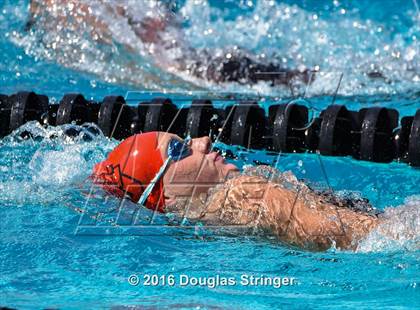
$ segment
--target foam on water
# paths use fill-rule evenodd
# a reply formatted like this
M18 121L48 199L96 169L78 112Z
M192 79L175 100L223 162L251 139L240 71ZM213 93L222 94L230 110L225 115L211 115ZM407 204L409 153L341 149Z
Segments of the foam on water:
M60 199L69 199L68 195L75 192L83 185L85 180L90 174L92 165L105 157L115 144L115 142L104 137L98 128L94 124L87 126L65 125L58 127L49 127L45 128L35 121L27 123L0 141L2 158L1 162L2 172L0 181L0 203L10 206L32 204L50 205ZM93 135L89 129L99 130L99 134ZM74 136L68 136L69 131Z
M382 214L381 218L383 222L367 236L367 238L360 243L357 250L360 252L394 251L398 251L402 249L406 250L415 251L420 249L420 196L416 195L407 198L404 205L392 208L386 208L384 214Z
M361 13L358 9L347 10L340 6L339 2L335 2L336 9L330 16L307 11L295 5L278 4L273 1L258 1L249 16L240 16L230 21L223 20L223 12L210 7L207 1L198 1L189 0L182 10L184 17L192 22L187 31L187 37L191 43L201 47L212 46L219 49L221 42L240 47L245 46L261 56L279 58L287 67L310 68L321 71L320 75L308 89L307 95L334 93L343 72L343 78L339 93L344 94L364 94L400 92L417 88L420 78L418 33L420 29L420 16L415 15L414 6L412 12L408 12L412 18L413 24L406 32L395 35L391 26L360 17ZM368 74L375 71L382 72L383 78L375 80L369 78ZM202 36L210 30L212 35Z
M98 75L103 80L114 83L119 82L129 83L139 88L182 90L204 88L215 90L225 90L277 93L291 95L289 88L270 89L267 84L261 83L251 87L236 85L217 85L193 78L184 72L172 69L175 59L182 59L187 63L200 55L200 49L216 55L238 48L249 51L262 59L274 59L285 67L302 69L307 68L318 71L316 80L307 88L302 85L301 90L306 90L309 95L329 94L334 93L342 76L339 93L344 95L365 94L389 94L419 91L420 73L420 47L418 34L420 30L420 16L416 13L414 5L404 12L404 19L396 13L389 21L368 19L363 14L363 7L348 8L336 1L326 10L310 11L298 6L272 1L242 2L236 15L229 10L212 5L206 0L188 0L180 4L176 19L183 24L182 30L171 26L162 36L166 39L164 46L142 44L126 17L115 15L114 7L110 10L94 1L84 0L85 4L92 5L95 16L109 28L109 33L104 34L88 25L83 26L71 24L61 29L45 29L39 26L27 33L15 32L8 35L16 44L23 47L28 54ZM155 1L138 1L126 0L120 4L140 21L146 16L158 16L164 14ZM168 42L173 40L177 41L172 47ZM198 52L191 52L190 46Z

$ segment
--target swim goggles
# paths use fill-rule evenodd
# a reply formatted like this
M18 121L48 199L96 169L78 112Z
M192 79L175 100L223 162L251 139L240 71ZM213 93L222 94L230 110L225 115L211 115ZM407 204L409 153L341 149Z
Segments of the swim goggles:
M173 137L169 142L167 150L167 154L168 158L167 158L158 172L148 185L138 201L141 206L144 206L146 201L153 189L156 184L160 179L165 172L167 168L172 161L178 161L183 159L191 155L192 151L190 145L191 138L187 137L183 142Z

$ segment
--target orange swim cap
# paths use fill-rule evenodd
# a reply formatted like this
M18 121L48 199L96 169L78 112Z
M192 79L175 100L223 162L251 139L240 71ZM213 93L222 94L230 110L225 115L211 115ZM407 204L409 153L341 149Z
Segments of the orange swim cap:
M163 164L161 153L158 147L158 132L149 132L142 134L137 134L126 139L117 146L114 150L110 152L107 159L102 162L95 165L92 176L95 183L100 185L107 191L121 198L127 193L134 202L137 202L148 185L159 171ZM161 178L155 185L145 204L147 208L164 212L163 182Z

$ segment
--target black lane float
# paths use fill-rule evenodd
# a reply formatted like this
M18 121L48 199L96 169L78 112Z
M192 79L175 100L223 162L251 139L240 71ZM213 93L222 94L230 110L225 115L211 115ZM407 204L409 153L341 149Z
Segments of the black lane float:
M420 167L420 109L412 116L403 117L399 122L399 111L382 107L363 108L359 111L351 111L342 105L330 105L310 121L308 107L293 102L286 104L274 104L269 107L267 115L262 107L253 101L240 101L225 108L215 108L210 100L192 100L190 107L178 108L169 98L154 98L147 102L141 102L136 106L128 105L122 96L107 96L100 103L88 100L81 94L66 94L58 104L49 104L49 97L31 92L19 92L10 96L0 95L0 137L4 137L28 121L37 121L44 125L96 123L105 136L112 137L120 140L136 133L159 130L175 133L181 136L189 135L193 138L208 135L225 143L253 149L266 149L270 151L287 153L318 152L323 155L334 156L351 156L360 160L379 162L390 162L394 160L405 162L413 166Z

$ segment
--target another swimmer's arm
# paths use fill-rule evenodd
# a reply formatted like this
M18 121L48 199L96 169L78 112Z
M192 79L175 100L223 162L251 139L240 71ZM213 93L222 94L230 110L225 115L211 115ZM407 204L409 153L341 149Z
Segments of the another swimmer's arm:
M98 17L93 14L90 6L77 0L32 0L30 3L30 19L27 26L27 30L34 24L36 23L38 19L43 17L43 22L42 26L44 29L53 31L65 27L74 31L85 31L87 23L90 27L91 31L90 34L95 41L99 41L103 43L110 44L112 43L112 36L107 24L98 19Z

